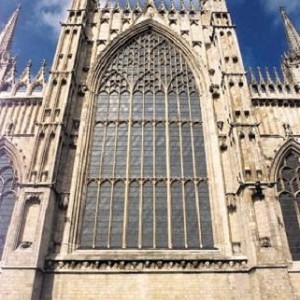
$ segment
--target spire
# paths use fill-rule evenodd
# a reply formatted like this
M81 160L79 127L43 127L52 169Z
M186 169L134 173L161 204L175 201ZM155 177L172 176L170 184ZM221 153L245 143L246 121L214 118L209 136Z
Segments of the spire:
M300 36L294 25L287 14L284 8L282 6L280 9L284 25L288 43L290 53L291 53L295 54L300 53Z
M11 48L12 41L14 34L17 22L18 19L21 6L22 5L18 5L17 9L14 11L8 22L0 34L0 53L5 53L10 52Z

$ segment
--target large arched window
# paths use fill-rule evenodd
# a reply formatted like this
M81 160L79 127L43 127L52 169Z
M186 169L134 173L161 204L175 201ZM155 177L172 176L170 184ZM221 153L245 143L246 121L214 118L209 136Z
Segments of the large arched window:
M87 188L81 235L81 248L118 249L202 249L213 248L213 242L210 207L199 93L196 86L194 77L183 55L168 41L151 29L131 39L115 54L102 77L96 107L95 122L87 175Z
M293 260L300 260L300 156L295 150L290 150L285 156L279 170L277 187L279 192L279 198L283 216L285 228L289 245L290 250Z
M5 243L8 230L10 224L13 211L16 199L16 189L17 185L16 178L16 174L13 168L12 162L5 152L4 150L0 149L0 259L1 259Z

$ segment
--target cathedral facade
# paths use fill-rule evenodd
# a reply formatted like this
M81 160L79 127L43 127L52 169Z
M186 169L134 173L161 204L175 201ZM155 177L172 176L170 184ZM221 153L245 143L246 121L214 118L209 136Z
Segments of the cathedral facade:
M16 9L0 35L0 292L1 299L241 299L300 299L300 123L300 35L285 11L281 9L289 50L283 55L281 71L245 71L234 25L224 0L212 0L184 3L157 3L153 1L98 4L97 0L73 0L61 32L49 79L43 63L38 73L32 77L30 62L20 76L16 77L16 61L11 52L11 45L20 9Z

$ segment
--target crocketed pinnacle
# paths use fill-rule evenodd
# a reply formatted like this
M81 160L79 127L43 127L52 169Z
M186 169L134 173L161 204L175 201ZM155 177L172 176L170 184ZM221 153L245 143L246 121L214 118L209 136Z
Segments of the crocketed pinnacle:
M300 55L300 36L296 28L283 7L280 8L280 9L284 25L287 39L289 48L289 52L292 54L296 54Z
M4 28L0 34L0 54L10 52L13 38L17 22L18 19L21 6L22 5L18 5L17 9L15 10Z

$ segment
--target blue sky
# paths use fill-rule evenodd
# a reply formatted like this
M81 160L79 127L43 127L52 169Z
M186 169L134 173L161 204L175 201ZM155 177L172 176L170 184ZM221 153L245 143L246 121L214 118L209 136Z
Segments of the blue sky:
M284 6L300 30L300 0L226 0L234 22L237 26L237 31L245 65L254 67L256 66L267 67L279 66L280 61L280 57L286 48L286 42L279 12L279 6ZM0 0L0 25L3 26L20 1L22 2L22 9L14 43L13 52L18 58L18 70L20 74L26 64L27 60L32 59L34 73L38 69L43 58L47 59L49 69L52 61L60 27L59 22L64 20L65 13L71 0Z

